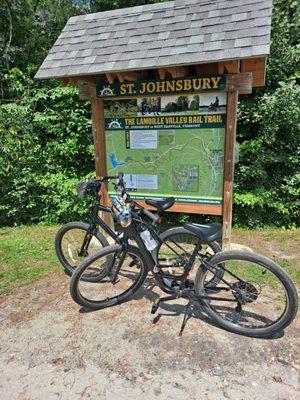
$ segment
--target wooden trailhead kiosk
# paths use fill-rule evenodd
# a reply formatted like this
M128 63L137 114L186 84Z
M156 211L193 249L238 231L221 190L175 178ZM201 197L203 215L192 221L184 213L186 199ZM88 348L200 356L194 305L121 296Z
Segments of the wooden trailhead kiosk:
M265 82L266 59L269 53L272 6L272 0L176 0L160 3L72 17L53 46L36 75L39 79L58 78L64 86L69 84L78 86L81 98L91 101L96 173L98 177L124 170L127 186L133 190L132 196L142 203L146 197L160 197L174 196L177 202L169 211L223 216L223 245L229 247L231 235L234 165L235 161L237 112L238 95L250 94L253 87L263 87ZM103 188L104 202L109 203L110 188Z

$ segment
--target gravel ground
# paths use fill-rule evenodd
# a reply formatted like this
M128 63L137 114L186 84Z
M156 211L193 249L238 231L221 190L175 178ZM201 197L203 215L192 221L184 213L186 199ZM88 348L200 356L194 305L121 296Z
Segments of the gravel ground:
M71 399L140 400L155 399L159 400L196 399L223 399L250 400L263 399L290 400L299 399L300 350L299 345L300 320L295 321L279 339L263 340L248 338L229 333L209 323L199 310L197 318L190 319L181 339L178 335L182 320L181 312L186 301L177 301L164 306L164 315L155 326L151 323L150 302L161 293L155 288L142 289L132 301L117 307L90 313L79 313L80 309L70 298L68 288L68 278L55 276L18 290L12 295L2 298L0 308L1 333L0 352L0 400Z

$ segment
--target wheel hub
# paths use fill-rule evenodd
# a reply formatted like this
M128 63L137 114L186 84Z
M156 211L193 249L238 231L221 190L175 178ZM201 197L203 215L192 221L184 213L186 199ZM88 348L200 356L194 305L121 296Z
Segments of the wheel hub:
M242 300L243 303L250 303L255 301L258 297L259 293L255 286L250 283L241 281L240 281L238 282L237 282L232 285L233 291L234 296L240 301Z

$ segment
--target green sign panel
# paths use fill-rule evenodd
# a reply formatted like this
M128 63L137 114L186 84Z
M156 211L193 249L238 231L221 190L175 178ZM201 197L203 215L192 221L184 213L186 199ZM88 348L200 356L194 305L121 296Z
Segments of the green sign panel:
M199 77L188 77L184 78L147 81L136 81L133 83L117 83L109 84L102 82L98 82L96 92L98 98L131 97L151 96L156 95L160 96L165 95L200 93L206 91L221 91L225 89L226 79L226 75L219 75L221 76Z
M202 115L172 116L150 117L105 118L105 124L106 130L133 129L172 129L188 129L211 128L223 128L226 121L226 114L216 114L214 115Z
M156 96L105 102L106 145L108 174L113 175L122 170L125 174L126 187L133 191L132 197L137 199L154 198L164 198L170 196L174 196L178 202L219 205L222 203L224 151L227 93L213 92L209 91L199 94ZM110 194L114 189L110 187Z

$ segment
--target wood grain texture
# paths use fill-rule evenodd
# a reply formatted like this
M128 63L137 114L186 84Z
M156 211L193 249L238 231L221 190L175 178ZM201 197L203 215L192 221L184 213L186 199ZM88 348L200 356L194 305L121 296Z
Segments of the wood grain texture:
M105 132L104 107L103 99L92 99L92 124L94 145L95 165L95 169L97 178L107 175L106 155ZM109 199L107 186L103 184L101 189L102 197L102 204L109 205ZM113 227L113 221L111 215L107 213L103 213L103 219L109 226Z
M177 202L173 207L167 210L167 212L175 212L190 213L194 214L215 215L222 215L222 206L216 205L191 204ZM145 208L149 210L156 210L155 208L148 205L143 201L139 200L136 200L136 202ZM150 195L149 198L151 197Z
M260 58L257 58L241 60L241 72L247 73L248 72L252 72L253 78L253 87L263 87L265 84L266 67L266 63L267 59L264 57Z
M226 128L225 143L224 166L224 175L223 198L223 249L226 249L230 246L231 240L232 212L233 196L234 159L234 148L236 136L237 112L238 91L233 91L227 93L227 115Z
M241 94L251 94L252 92L252 80L253 82L252 73L247 72L249 73L228 74L226 76L226 86L225 91L229 92L233 91L237 91Z
M239 73L239 60L230 60L232 61L227 61L219 62L218 65L219 70L219 74L235 73Z

